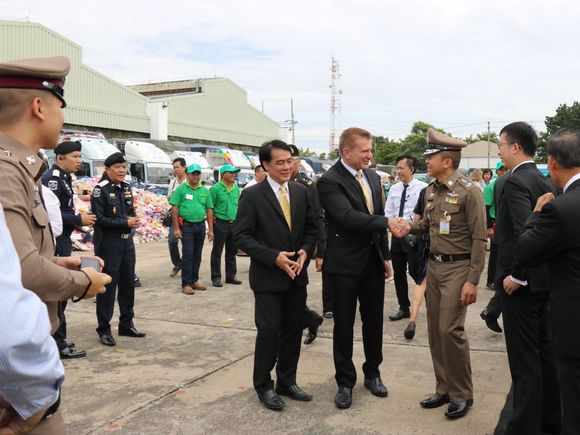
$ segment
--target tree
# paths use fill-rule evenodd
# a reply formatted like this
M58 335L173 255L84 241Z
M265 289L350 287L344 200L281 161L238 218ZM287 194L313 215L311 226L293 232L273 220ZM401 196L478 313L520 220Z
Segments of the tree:
M308 146L306 149L300 148L300 156L303 157L316 157L316 152L313 151L312 152Z
M328 153L327 158L330 160L337 160L339 157L339 152L338 148L336 149L334 149Z
M551 135L561 128L567 127L576 128L580 128L580 103L576 101L569 106L565 104L562 104L557 108L554 116L546 116L545 120L546 132L539 133L539 137L535 160L540 163L545 163L547 160L546 146L548 138Z
M318 158L321 160L326 160L327 157L325 152L323 152L319 154Z
M477 134L476 136L471 135L468 137L463 139L469 144L480 141L487 141L489 140L490 142L497 143L498 139L498 136L496 132L492 131L488 134L487 130Z

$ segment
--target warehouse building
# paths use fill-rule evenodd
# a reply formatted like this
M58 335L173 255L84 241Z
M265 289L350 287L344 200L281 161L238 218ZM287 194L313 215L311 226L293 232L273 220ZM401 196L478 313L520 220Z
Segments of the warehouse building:
M82 47L52 30L36 22L0 21L0 61L4 61L22 58L64 55L71 59L71 72L67 78L65 91L67 102L65 113L65 128L98 131L106 136L119 138L128 137L224 145L245 149L253 148L270 139L281 137L278 123L247 103L247 92L228 78L211 78L130 86L126 86L83 64L82 59Z

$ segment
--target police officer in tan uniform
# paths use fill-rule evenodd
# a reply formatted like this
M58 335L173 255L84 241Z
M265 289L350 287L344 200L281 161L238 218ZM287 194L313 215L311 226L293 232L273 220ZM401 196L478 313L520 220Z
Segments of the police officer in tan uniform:
M415 234L430 233L431 249L428 265L426 298L429 340L436 380L436 393L419 403L425 408L435 408L450 402L445 415L449 418L462 418L473 403L473 390L468 340L464 328L467 305L475 303L480 275L484 269L486 234L485 208L482 193L478 186L463 176L458 170L462 148L468 144L429 128L428 135L428 148L425 154L429 174L435 178L426 189L425 213L423 219L414 223L399 221L399 228L394 230L394 235L400 237L409 231Z
M40 178L46 167L38 153L40 148L55 148L63 121L63 109L65 105L63 88L64 80L70 69L70 63L66 57L59 56L51 58L29 59L0 63L0 172L2 179L0 186L0 202L4 209L6 221L21 262L23 287L34 292L46 303L54 332L58 325L57 302L71 298L91 298L104 291L104 286L111 278L90 268L79 270L81 259L70 257L54 257L55 248L47 214L42 199ZM64 424L58 408L59 399L52 407L30 418L27 428L37 427L29 433L44 434L64 434Z

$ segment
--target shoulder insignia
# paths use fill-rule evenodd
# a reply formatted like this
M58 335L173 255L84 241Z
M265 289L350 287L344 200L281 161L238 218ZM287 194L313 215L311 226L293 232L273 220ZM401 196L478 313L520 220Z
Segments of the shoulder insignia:
M108 183L109 185L109 181L108 180L104 180L100 182L96 185L103 187L107 185Z
M36 163L36 159L34 155L30 155L26 157L26 160L29 165L32 165Z
M4 150L4 154L9 157L13 154L12 153L10 150Z
M50 180L47 187L51 190L56 191L58 188L58 181L56 180Z
M99 198L101 194L101 188L97 186L93 189L92 196L95 198Z
M52 172L52 176L60 177L60 171L58 169L54 169Z

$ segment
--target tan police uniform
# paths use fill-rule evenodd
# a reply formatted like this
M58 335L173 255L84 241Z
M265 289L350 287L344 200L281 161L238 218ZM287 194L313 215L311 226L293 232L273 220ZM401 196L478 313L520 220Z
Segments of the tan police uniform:
M449 396L452 402L469 400L473 398L469 345L464 326L467 307L461 304L460 297L463 285L467 281L477 285L485 264L486 226L484 201L481 190L457 170L444 182L433 181L428 185L425 195L425 214L421 221L411 224L411 233L418 234L428 232L430 237L431 249L427 272L426 304L427 308L429 341L436 379L436 393ZM429 129L429 149L424 154L428 155L443 151L460 151L467 143Z
M47 168L42 159L30 148L2 131L0 126L0 172L2 179L0 186L0 202L4 210L7 224L20 259L22 274L22 285L35 293L46 303L54 334L58 324L57 302L76 296L82 296L89 283L87 275L79 271L72 271L59 266L53 262L55 249L48 217L43 202L40 177ZM0 63L0 89L33 89L51 93L66 105L63 93L64 80L70 69L70 61L65 57L60 56L51 58L29 59ZM65 433L64 424L61 414L57 409L51 417L43 421L30 433L58 435Z

